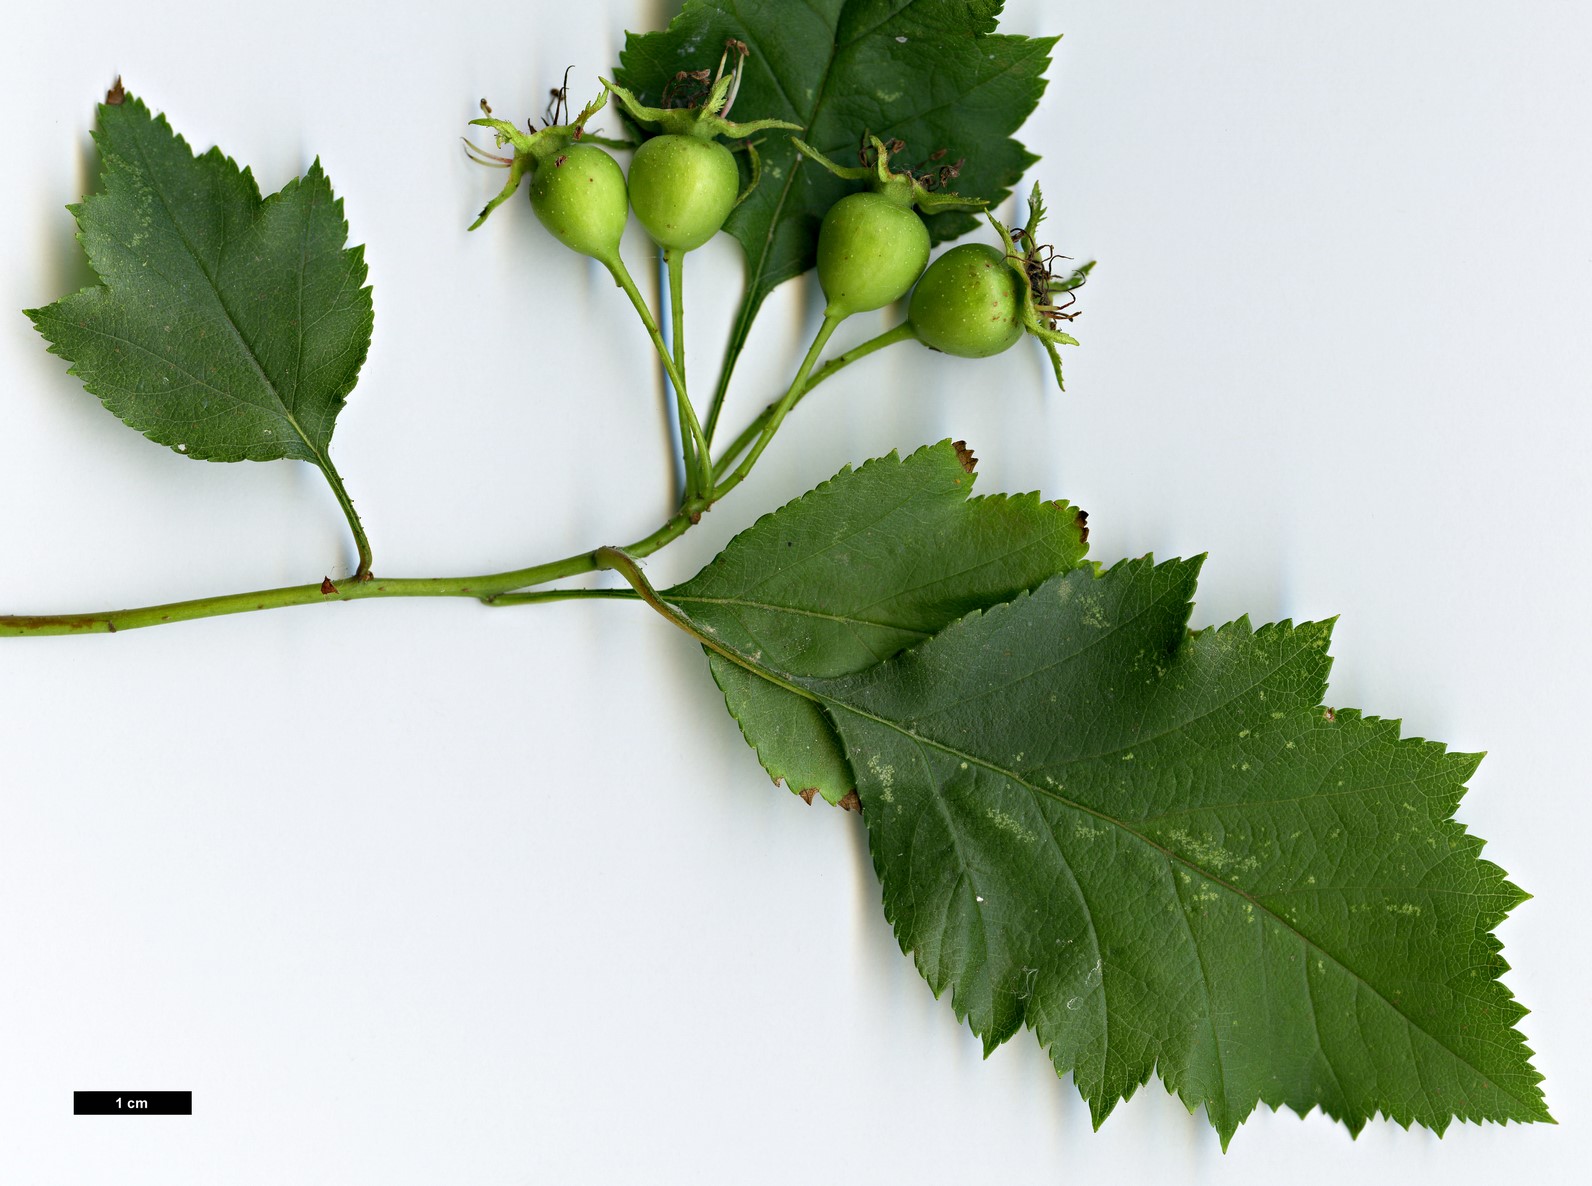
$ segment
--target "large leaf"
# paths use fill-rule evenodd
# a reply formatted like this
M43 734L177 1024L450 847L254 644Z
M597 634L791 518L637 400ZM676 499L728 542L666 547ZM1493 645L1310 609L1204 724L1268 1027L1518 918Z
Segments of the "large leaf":
M797 5L780 0L689 0L664 32L627 36L617 80L649 104L660 105L663 88L680 72L714 67L727 38L739 39L752 51L731 116L741 119L778 118L801 125L806 141L837 160L854 159L865 132L907 142L906 161L922 162L943 148L948 161L966 158L956 191L995 203L1004 198L1036 158L1011 136L1038 103L1054 39L993 34L1002 0L811 0ZM814 266L817 226L830 204L857 185L839 180L801 156L784 135L761 138L762 181L726 224L747 254L747 291L732 331L722 383L726 380L761 303L774 287ZM927 219L935 242L961 235L976 225L971 214L943 213Z
M661 595L725 664L790 696L810 697L834 726L856 783L889 921L936 994L950 990L953 1007L991 1049L1026 1024L1088 1101L1097 1123L1155 1072L1192 1108L1202 1105L1225 1144L1256 1104L1322 1110L1356 1131L1377 1114L1443 1131L1452 1119L1548 1121L1537 1072L1515 1023L1525 1012L1498 978L1507 968L1492 930L1524 896L1452 817L1478 757L1400 735L1398 723L1323 706L1330 626L1319 624L1187 630L1198 562L1126 562L1103 574L1081 565L991 608L972 612L891 659L830 679L800 673L800 657L768 648L685 594ZM840 553L818 549L804 572L781 578L811 588L852 576ZM886 603L893 591L882 579L873 595Z
M1066 503L1041 501L1037 495L968 498L973 482L973 457L960 443L942 442L901 459L895 454L844 472L738 535L704 571L664 595L730 646L761 656L784 672L827 678L864 669L935 633L973 609L996 604L1082 562L1085 550L1084 515ZM817 705L709 651L711 668L731 711L770 774L810 798L815 791L834 804L855 787L838 739Z
M1451 1119L1544 1120L1549 1118L1516 1021L1524 1012L1497 978L1506 967L1491 931L1523 897L1451 815L1479 758L1399 735L1398 724L1322 707L1329 627L1283 623L1254 630L1244 621L1189 636L1185 626L1198 563L1137 561L1099 577L1080 569L1008 604L965 619L896 660L850 678L811 686L832 713L855 771L889 920L937 994L949 988L954 1008L991 1048L1026 1023L1088 1100L1097 1123L1156 1070L1191 1108L1202 1103L1225 1143L1257 1103L1325 1111L1357 1131L1375 1113L1442 1131Z
M333 426L368 350L373 318L362 248L346 248L347 224L318 160L305 176L263 201L252 175L214 148L197 159L166 121L129 95L100 107L97 140L102 159L103 191L73 208L90 263L103 283L28 314L56 352L113 413L147 436L190 457L216 461L302 459L328 469L327 450Z

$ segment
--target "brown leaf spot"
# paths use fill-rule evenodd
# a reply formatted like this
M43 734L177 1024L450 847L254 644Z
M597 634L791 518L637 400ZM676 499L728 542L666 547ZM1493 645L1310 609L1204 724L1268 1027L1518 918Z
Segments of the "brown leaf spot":
M1324 719L1329 722L1334 722L1336 718L1336 714L1334 709L1330 707L1325 707L1323 715Z
M334 595L338 593L338 588L328 577L324 577L320 587L320 592L324 595Z
M861 802L856 790L851 790L837 802L836 806L844 810L861 813Z
M1088 542L1089 531L1087 523L1088 517L1087 512L1080 509L1076 511L1075 523L1079 531L1080 542L1084 543Z
M953 442L953 448L956 453L957 459L966 473L973 473L977 463L977 459L965 441L958 440Z
M818 793L818 788L814 787L809 787L797 792L799 796L809 807L812 803L814 798Z
M107 91L104 101L107 105L122 105L126 93L121 76L118 75L111 88Z

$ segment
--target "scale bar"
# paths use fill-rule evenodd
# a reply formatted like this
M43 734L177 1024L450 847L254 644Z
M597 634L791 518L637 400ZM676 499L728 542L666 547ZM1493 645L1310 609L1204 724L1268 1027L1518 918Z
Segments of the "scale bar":
M74 1091L73 1096L73 1115L102 1115L125 1114L154 1115L192 1115L192 1091Z

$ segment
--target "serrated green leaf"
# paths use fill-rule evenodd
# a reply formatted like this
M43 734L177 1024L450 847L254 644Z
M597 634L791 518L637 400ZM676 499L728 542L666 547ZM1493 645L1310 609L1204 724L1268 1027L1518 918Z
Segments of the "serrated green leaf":
M923 975L991 1049L1026 1025L1077 1085L1097 1123L1155 1073L1192 1108L1203 1106L1225 1145L1256 1104L1325 1112L1357 1132L1376 1115L1442 1132L1452 1120L1551 1121L1517 1021L1525 1012L1498 978L1508 969L1493 930L1524 896L1452 817L1479 758L1400 734L1398 723L1323 706L1331 624L1232 625L1190 634L1187 626L1199 561L1142 561L1100 572L1086 564L954 622L894 657L848 675L820 679L674 590L654 602L745 676L821 706L854 773L888 919ZM811 587L846 578L851 566L814 560L802 574Z
M865 132L907 143L906 160L922 162L943 148L948 161L966 158L955 191L996 204L1006 196L1036 158L1011 136L1039 101L1054 39L994 34L1001 0L817 0L795 5L773 0L690 0L665 31L627 37L616 80L653 106L678 72L714 67L727 38L739 39L751 48L733 115L738 119L778 118L802 126L806 142L834 160L854 158ZM757 310L773 287L813 267L818 223L834 200L857 187L810 164L784 136L766 136L760 142L762 182L731 216L725 228L741 242L747 258L747 290L728 345L725 373L732 369ZM971 214L951 212L926 219L935 242L961 235L977 225Z
M1155 1071L1191 1107L1202 1105L1225 1143L1257 1103L1326 1112L1357 1131L1376 1114L1442 1131L1451 1120L1549 1120L1527 1048L1513 1025L1524 1012L1497 978L1507 968L1491 931L1523 897L1451 815L1479 758L1399 735L1398 723L1323 708L1329 625L1230 626L1189 635L1186 625L1198 562L1141 563L1061 575L1008 604L966 618L895 660L842 680L806 683L830 711L854 769L889 920L936 994L949 990L957 1012L991 1049L1026 1023L1088 1101L1097 1124Z
M143 434L192 458L217 461L301 459L329 470L327 451L334 422L366 356L374 317L361 247L349 248L342 210L317 159L306 175L263 201L253 176L215 148L197 158L166 121L129 94L121 103L101 105L96 139L102 158L103 191L73 208L90 264L103 282L29 314L37 328L106 407Z
M973 460L963 445L946 441L901 458L894 454L846 471L743 531L697 576L664 594L717 637L792 674L828 678L862 670L933 634L970 611L1003 601L1083 562L1086 532L1082 513L1065 503L1042 502L1037 495L970 498ZM710 665L732 714L768 772L797 792L817 792L834 804L855 786L838 739L818 706L709 651Z

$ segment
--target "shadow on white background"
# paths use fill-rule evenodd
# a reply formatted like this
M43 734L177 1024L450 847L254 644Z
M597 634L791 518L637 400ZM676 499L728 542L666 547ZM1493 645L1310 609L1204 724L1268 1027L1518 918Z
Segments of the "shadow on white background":
M108 638L0 641L0 1159L7 1181L72 1183L1077 1180L1268 1182L1566 1181L1585 1156L1586 958L1578 909L1587 800L1571 748L1588 719L1585 530L1589 293L1586 12L1558 6L1087 4L1011 2L1008 31L1064 34L1043 105L1027 129L1063 251L1098 259L1061 396L1032 343L976 366L902 348L861 363L796 414L753 478L648 570L661 583L688 576L741 527L850 462L956 435L979 452L981 491L1040 489L1088 509L1096 558L1209 552L1195 623L1340 615L1331 701L1405 719L1408 732L1490 752L1460 815L1534 899L1501 930L1559 1129L1456 1126L1444 1140L1375 1123L1356 1141L1319 1117L1255 1116L1223 1157L1209 1128L1152 1082L1092 1134L1086 1108L1026 1034L988 1059L900 955L883 917L857 819L773 790L726 714L696 649L636 606L593 603L491 611L469 603L365 603L214 620ZM640 335L607 279L551 242L517 203L472 236L463 229L499 179L466 163L457 136L483 94L502 112L537 112L566 64L589 83L654 5L519 5L491 15L454 6L107 4L90 1L71 20L39 6L13 14L0 62L11 118L1 307L38 306L86 280L62 206L83 192L94 101L118 72L200 149L218 141L274 190L319 153L368 252L377 311L376 343L332 446L386 572L490 571L645 534L667 511L658 381ZM14 316L0 316L7 412L0 438L0 602L12 613L110 607L344 575L352 560L336 505L305 466L194 465L125 431ZM770 298L742 367L729 429L782 387L816 321L816 291L796 282ZM691 259L691 371L711 375L741 273L733 243ZM195 1091L195 1116L121 1123L69 1116L70 1091L117 1086Z

